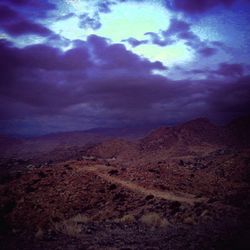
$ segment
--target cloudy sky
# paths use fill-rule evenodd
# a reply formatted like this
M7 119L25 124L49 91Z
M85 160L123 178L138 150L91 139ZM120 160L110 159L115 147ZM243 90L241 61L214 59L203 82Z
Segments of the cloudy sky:
M250 99L250 0L244 0L81 0L5 0L0 2L0 120L0 133L24 134L28 135L50 133L59 131L82 130L97 127L113 127L142 126L152 124L173 124L199 117L206 117L216 122L226 122L235 117L249 115Z

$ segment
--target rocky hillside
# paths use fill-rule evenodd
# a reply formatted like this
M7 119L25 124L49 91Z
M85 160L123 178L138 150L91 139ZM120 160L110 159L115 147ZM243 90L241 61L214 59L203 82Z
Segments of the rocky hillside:
M247 120L235 121L224 127L215 126L205 119L199 119L174 127L162 127L153 131L141 140L131 141L117 138L81 148L58 148L47 154L40 154L36 161L8 158L1 162L0 189L0 245L1 249L107 249L169 249L173 250L186 249L194 250L203 249L246 249L245 246L249 246L250 196L250 152Z

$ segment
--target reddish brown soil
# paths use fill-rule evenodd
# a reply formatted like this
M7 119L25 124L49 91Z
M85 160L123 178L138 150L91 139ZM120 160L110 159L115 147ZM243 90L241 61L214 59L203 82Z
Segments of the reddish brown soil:
M203 119L172 128L164 128L154 131L143 139L135 141L129 141L118 139L104 142L97 145L67 147L54 149L50 152L35 155L30 159L12 156L1 159L0 197L0 249L175 249L248 249L249 241L247 236L250 231L249 221L250 197L250 155L248 131L241 144L242 133L238 132L243 128L247 131L245 123L234 122L227 127L218 128ZM72 235L57 229L57 225L60 225L79 214L85 219L74 224L78 231ZM154 213L159 219L156 224L152 220L147 224L143 223L142 217Z

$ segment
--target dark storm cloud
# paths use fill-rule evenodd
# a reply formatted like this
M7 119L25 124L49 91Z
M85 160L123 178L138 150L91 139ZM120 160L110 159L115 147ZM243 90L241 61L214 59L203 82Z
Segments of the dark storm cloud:
M0 43L0 54L2 59L0 65L4 68L8 67L10 69L21 69L25 68L30 69L55 70L71 70L84 69L91 65L87 48L83 46L71 49L63 53L58 49L48 46L49 45L41 44L28 46L22 49L14 48L7 46L6 47L6 43Z
M15 22L3 23L1 24L1 28L8 34L12 36L20 36L24 35L33 34L46 37L52 34L52 33L53 32L44 26L24 19Z
M189 71L184 71L184 72L192 75L199 74L205 75L210 77L211 78L221 77L229 79L235 79L242 78L245 74L246 70L248 67L248 65L235 63L228 63L224 62L219 64L216 69L193 69Z
M232 84L225 83L221 86L218 87L216 92L210 98L210 107L214 112L222 114L226 116L230 116L231 114L235 114L235 117L249 114L250 100L250 76L246 76L246 77L239 78L239 79L231 83Z
M198 0L200 1L194 0L172 0L170 5L168 0L167 2L166 0L168 6L175 10L180 11L182 11L189 14L193 14L202 13L207 11L217 6L223 6L228 7L232 5L236 0Z
M4 5L0 5L0 27L3 31L12 36L20 36L29 34L33 34L41 36L48 36L52 34L52 31L50 30L46 27L40 24L25 18L20 14L18 13L13 9L9 7Z
M151 63L130 52L121 44L115 44L109 45L105 39L95 36L90 36L87 42L74 42L77 46L65 52L47 45L42 44L30 46L21 49L13 47L9 42L1 42L0 47L1 67L3 71L1 75L1 96L6 99L32 106L41 109L38 113L43 112L59 112L71 105L76 105L83 102L87 97L85 91L96 83L93 80L100 74L101 78L108 78L117 70L118 74L126 75L133 71L137 75L149 74L152 69L166 69L160 62ZM89 49L92 54L93 58L90 57Z
M32 9L40 12L40 14L42 14L41 12L44 12L56 9L56 5L54 3L47 0L40 1L34 0L5 0L4 2L9 4L13 6L13 7L20 8Z
M234 64L226 63L221 63L216 71L213 72L216 74L221 75L227 77L239 77L243 76L245 67L244 66L243 64L239 64L235 63Z
M175 19L171 19L170 24L168 29L165 33L166 35L177 34L182 32L189 31L190 29L190 24L182 20Z
M201 56L208 57L215 55L218 51L216 48L210 47L205 47L200 49L199 48L198 52Z
M159 123L173 121L180 121L206 115L213 119L220 119L231 118L240 114L248 113L247 105L249 105L248 97L250 93L249 77L243 77L236 80L176 81L151 73L153 69L162 70L166 69L158 62L152 63L143 59L129 51L121 44L109 44L106 39L96 36L90 36L86 42L76 40L72 49L64 52L46 45L35 45L26 47L22 49L13 47L10 43L2 41L0 45L1 68L0 103L2 130L6 131L6 125L11 124L16 128L22 123L23 127L33 124L33 133L37 132L34 125L38 120L45 132L51 132L50 124L54 130L62 129L61 123L68 130L99 126L112 126L141 125L147 123ZM221 64L214 74L223 74L234 71L233 76L240 75L239 66Z
M94 48L95 54L98 60L100 67L107 69L130 69L144 71L149 71L152 69L164 70L166 69L161 62L150 62L131 52L129 52L123 44L112 44L108 46L106 41L104 39L94 35L89 37L87 42L90 46Z
M11 21L14 17L14 19L19 18L19 14L15 11L9 7L5 5L0 5L0 20L1 22L6 21Z
M25 17L27 17L32 20L36 22L36 19L40 19L44 20L48 18L49 17L51 12L52 12L58 8L58 2L56 1L45 0L41 1L35 0L5 0L4 3L5 4L12 8Z

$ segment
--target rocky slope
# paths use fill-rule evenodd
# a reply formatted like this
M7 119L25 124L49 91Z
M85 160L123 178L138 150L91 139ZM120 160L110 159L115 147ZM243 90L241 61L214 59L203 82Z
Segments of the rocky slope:
M129 141L122 139L114 139L82 148L58 148L51 154L42 154L35 160L9 159L1 162L2 168L0 186L0 235L1 249L197 249L247 249L250 217L250 156L248 119L235 121L224 127L218 127L203 118L174 127L162 127L153 131L141 140ZM50 157L59 160L46 162Z

